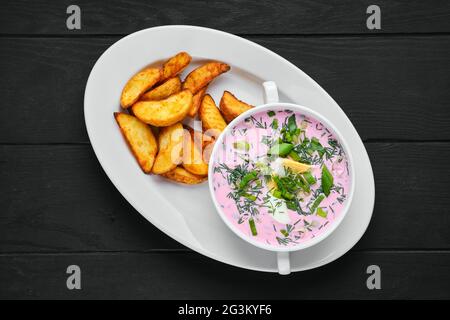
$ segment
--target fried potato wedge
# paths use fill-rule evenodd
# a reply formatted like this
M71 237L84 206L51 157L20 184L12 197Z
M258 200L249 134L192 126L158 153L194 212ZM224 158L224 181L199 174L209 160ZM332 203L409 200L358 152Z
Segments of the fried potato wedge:
M191 136L192 137L193 137L195 145L199 148L203 149L205 147L209 144L213 142L214 140L212 137L205 134L201 131L198 131L188 127L188 130Z
M177 75L178 74L188 66L191 61L191 57L188 53L184 52L180 52L165 62L162 68L162 77L161 81L164 81Z
M248 110L254 107L236 98L233 94L228 91L224 91L223 95L220 102L220 109L223 116L228 123L230 122L239 115Z
M135 116L144 122L158 127L165 126L169 126L178 122L185 118L192 104L193 96L189 90L184 90L165 99L157 101L139 101L132 106L132 110Z
M210 131L205 133L211 136L211 132L212 134L217 135L224 130L227 125L215 103L212 97L208 94L206 94L203 99L199 109L199 115L202 122L203 130Z
M206 178L208 177L201 177L191 173L185 169L181 167L176 167L176 168L162 175L164 177L173 181L186 184L198 184L208 179Z
M135 117L125 113L115 112L114 116L131 150L138 162L142 170L146 173L150 173L152 169L158 149L157 142L150 127Z
M195 95L199 90L207 85L214 79L221 74L230 70L230 66L225 63L214 61L205 64L197 68L190 72L184 81L183 85L183 89L189 89Z
M143 101L162 100L168 98L168 97L181 91L181 87L182 85L181 81L179 77L175 77L169 79L162 84L152 89L141 96L140 100Z
M127 82L123 89L120 100L121 106L124 108L128 108L131 106L148 90L161 80L161 76L162 74L160 68L146 68L136 74L131 78Z
M206 92L207 86L205 86L196 93L193 97L193 102L191 107L188 112L188 116L193 117L195 117L197 113L204 96Z
M201 141L199 143L195 143L194 140L189 131L186 130L185 133L183 147L182 166L189 172L199 176L204 176L208 175L208 164L203 161Z
M210 159L214 146L216 142L216 140L212 139L211 141L206 144L205 145L203 149L203 160L205 163L209 163Z
M152 172L156 174L163 174L175 169L182 159L182 154L184 131L183 127L181 123L177 123L167 127L162 128L159 134L158 141L159 146L159 150L154 163L153 167Z

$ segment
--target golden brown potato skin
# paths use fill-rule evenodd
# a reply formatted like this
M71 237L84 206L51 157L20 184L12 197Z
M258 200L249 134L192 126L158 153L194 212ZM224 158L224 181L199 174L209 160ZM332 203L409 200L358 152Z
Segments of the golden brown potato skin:
M184 52L180 52L165 62L162 68L162 76L161 81L164 81L175 76L185 69L189 64L190 63L192 58L191 57L188 53Z
M204 96L206 92L207 86L205 86L196 93L193 97L193 102L191 107L188 112L188 116L193 117L195 117L197 113Z
M135 117L125 113L115 112L114 116L133 154L137 160L142 170L146 173L150 173L155 160L155 157L158 151L158 145L150 127Z
M142 70L129 79L123 89L121 96L120 103L123 108L128 108L134 104L144 93L160 81L161 77L161 70L158 68L147 68Z
M214 131L215 135L217 135L224 130L227 125L220 112L218 108L217 108L213 99L209 94L206 94L203 99L199 109L199 115L202 122L203 130L206 131Z
M246 111L254 107L236 98L233 94L228 91L224 91L223 95L220 102L220 109L223 116L228 123L241 114Z
M156 174L163 174L172 170L181 162L183 143L184 131L183 127L181 123L177 123L167 127L162 128L159 134L158 141L159 147L159 151L156 157L153 167L152 172Z
M143 101L162 100L167 98L172 95L181 91L182 84L180 79L179 77L175 77L169 79L163 83L147 92L141 96L140 100Z
M194 140L195 143L197 147L202 149L206 147L208 144L212 143L214 139L211 137L205 134L201 131L196 131L193 129L189 127L187 129Z
M230 70L230 66L225 63L214 61L205 64L195 69L189 73L185 80L183 85L183 89L189 89L194 95L202 88L206 86L214 79L221 74Z
M191 173L185 169L181 167L176 167L176 168L164 174L162 174L162 176L173 181L186 184L198 184L208 179L206 178L208 177L201 177Z
M194 140L189 131L186 130L185 132L183 148L183 158L182 156L183 161L182 166L188 171L193 174L200 176L204 176L208 175L208 164L203 161L201 141L198 143L194 143Z
M144 122L159 127L172 125L184 119L192 105L193 97L192 93L188 90L184 90L165 99L157 101L139 101L132 106L132 110L135 116Z

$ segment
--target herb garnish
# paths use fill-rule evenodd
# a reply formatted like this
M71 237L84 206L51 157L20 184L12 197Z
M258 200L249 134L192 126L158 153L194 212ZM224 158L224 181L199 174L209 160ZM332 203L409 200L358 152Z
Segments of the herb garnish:
M233 148L238 149L236 150L249 151L250 149L250 143L246 141L237 141L233 143Z
M310 210L312 213L315 212L315 211L318 207L322 201L323 199L324 201L325 196L322 194L320 194L315 200L310 208Z
M322 189L323 193L327 196L329 195L334 182L333 176L331 174L325 164L322 167L322 172L321 179Z
M291 151L294 147L295 146L290 143L277 143L270 148L268 154L271 155L277 155L281 157L286 157Z
M252 218L251 218L248 220L251 232L253 236L256 236L258 234L257 231L254 219Z
M321 208L319 207L317 210L316 214L321 217L323 218L327 218L327 214L329 214Z

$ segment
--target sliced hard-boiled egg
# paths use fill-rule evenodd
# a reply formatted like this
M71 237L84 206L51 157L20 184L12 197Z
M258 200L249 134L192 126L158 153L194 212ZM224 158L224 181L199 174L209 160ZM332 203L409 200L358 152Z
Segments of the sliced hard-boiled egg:
M283 166L292 170L293 172L298 173L303 173L311 169L311 166L310 165L295 161L290 159L284 158L278 158L277 160L281 159L282 163Z
M285 176L285 171L283 163L283 160L286 160L282 158L277 158L276 160L271 162L270 164L270 168L271 168L274 175L281 176L281 177Z

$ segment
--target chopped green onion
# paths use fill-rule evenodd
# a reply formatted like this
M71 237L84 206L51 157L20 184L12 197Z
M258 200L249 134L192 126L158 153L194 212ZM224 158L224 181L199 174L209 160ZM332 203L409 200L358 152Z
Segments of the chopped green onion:
M314 136L311 140L309 148L308 153L311 154L316 150L321 158L323 156L325 152L325 148L321 145L320 141L315 137Z
M281 228L280 232L283 236L288 237L289 235L289 234L286 230L282 229Z
M280 190L283 190L283 185L280 178L277 176L273 176L273 179L277 186Z
M274 130L278 129L278 119L274 119L272 122L271 126Z
M249 221L249 225L251 230L252 235L255 236L258 234L257 231L255 223L253 219L254 218L251 218L247 221Z
M303 173L304 178L305 178L309 185L312 185L316 183L316 178L313 176L311 172L307 171L308 172Z
M316 137L312 137L311 140L311 144L317 145L321 143L320 142L318 138Z
M323 209L319 207L317 210L316 214L321 217L326 218L327 218L327 212L323 210Z
M321 182L323 193L327 196L329 195L334 182L333 176L331 174L325 164L324 164L322 168Z
M270 156L271 155L277 155L281 157L284 157L288 155L293 148L295 146L289 143L281 143L273 145L269 151Z
M311 213L315 211L318 207L325 197L323 194L320 194L315 200L310 209Z
M233 143L233 146L235 149L249 151L250 149L250 143L246 141L238 141Z
M300 162L301 160L300 156L294 151L293 150L287 155L290 157L295 161Z
M273 111L268 111L267 113L269 117L271 117L275 116L275 112Z
M241 190L245 188L248 184L248 183L257 178L258 174L256 171L251 171L244 176L240 182L239 187Z
M292 114L288 119L288 128L290 133L293 134L294 134L297 128L296 120L295 115L296 114Z
M272 195L275 197L279 199L282 199L282 194L280 190L275 189L275 190L272 191Z
M292 142L292 137L290 133L288 132L286 132L284 136L284 141L286 142L290 142L288 143Z
M246 193L242 195L249 200L254 201L256 201L257 197L255 195L251 195L251 194Z
M310 193L310 189L309 185L303 176L300 175L298 176L299 180L298 178L299 185L302 189L304 192L309 193Z
M286 191L282 191L281 194L284 199L289 200L293 200L295 197L295 195L291 193Z
M298 207L298 202L294 200L295 201L286 201L286 205L288 209L295 211L297 211Z

